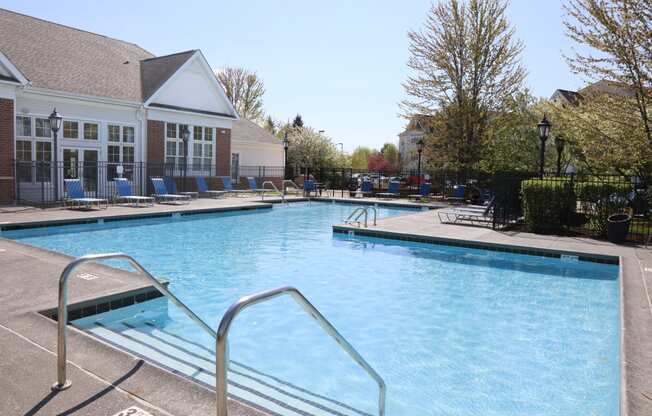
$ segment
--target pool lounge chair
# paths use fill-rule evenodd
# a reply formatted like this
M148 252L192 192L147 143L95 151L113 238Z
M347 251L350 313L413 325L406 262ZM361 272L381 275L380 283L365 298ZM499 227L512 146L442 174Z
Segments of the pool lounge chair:
M164 178L164 182L168 191L173 194L183 195L187 195L191 198L197 198L199 197L199 193L194 191L189 191L179 192L177 189L176 182L172 176L167 176Z
M400 197L399 189L400 185L400 182L396 181L391 181L389 184L387 192L385 192L377 193L376 196L381 199L387 199L396 198Z
M222 180L223 184L224 190L228 195L243 196L247 196L252 194L252 190L240 190L234 189L231 179L229 176L221 176L220 179Z
M463 202L465 200L466 190L466 186L464 185L455 185L453 188L453 194L445 198L446 200L451 201Z
M249 188L248 190L253 192L254 193L259 194L263 194L266 192L273 192L273 190L272 189L268 189L258 188L257 185L256 179L253 177L247 177L248 184Z
M431 184L427 183L422 183L419 187L419 193L417 194L413 194L408 196L408 200L410 200L421 201L425 199L429 199L431 195Z
M360 189L353 192L354 196L360 195L361 197L372 196L373 194L373 184L371 181L367 180L363 180L361 184Z
M136 207L154 206L154 198L145 196L138 196L133 194L131 186L129 182L126 178L114 178L114 182L116 189L116 200L124 202L131 206Z
M445 209L437 211L438 216L441 223L448 224L487 225L492 225L494 220L493 213L494 203L483 207L477 206L470 206L451 209Z
M316 197L317 195L317 188L314 180L310 179L306 179L308 180L304 180L303 193L305 197L310 197L311 193L314 193Z
M92 198L86 197L81 180L79 179L64 179L64 183L67 194L67 198L64 199L64 206L69 208L86 209L92 209L94 204L99 209L108 209L108 200L100 198Z
M159 177L151 177L150 180L154 188L154 193L152 196L160 203L177 204L186 203L186 204L190 202L191 197L187 195L175 194L169 194L167 188L163 179Z
M203 176L198 176L194 179L196 179L197 188L200 195L205 195L211 198L222 198L226 196L227 192L218 190L209 190L205 180Z

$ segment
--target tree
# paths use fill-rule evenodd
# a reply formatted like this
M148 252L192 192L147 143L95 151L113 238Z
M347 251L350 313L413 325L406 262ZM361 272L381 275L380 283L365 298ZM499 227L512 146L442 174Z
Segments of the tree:
M392 143L385 143L381 149L381 152L384 158L389 164L391 169L398 170L400 165L400 157L398 149L396 145Z
M376 152L369 156L367 170L374 172L381 172L385 173L390 171L392 167L389 161L384 157L382 153Z
M227 67L216 73L217 79L223 87L228 98L231 102L239 116L246 119L255 121L263 119L264 114L262 97L265 92L263 81L258 77L256 73L240 67Z
M266 131L273 135L277 134L276 133L276 125L271 116L268 115L264 122L263 127Z
M368 166L368 160L373 151L367 147L358 146L353 152L351 156L351 165L352 169L361 170L366 170Z
M298 128L304 127L304 123L300 114L297 114L294 119L292 123L292 126L295 127L300 127Z
M439 148L444 154L438 153L439 159L448 166L466 169L477 163L482 155L481 147L490 115L501 109L508 98L519 90L526 74L518 59L524 46L514 38L514 30L509 25L505 15L507 3L501 0L446 0L432 6L427 16L424 28L420 31L408 32L410 57L407 66L414 72L403 85L410 98L400 104L407 117L422 116L437 116L438 129L433 129L432 140L426 140L427 145Z
M287 131L289 140L288 155L288 163L292 166L297 166L315 168L336 166L341 156L332 142L329 138L309 127L295 127L287 125L282 127L278 134L283 136Z
M612 81L630 94L596 96L586 100L563 120L574 132L586 161L619 170L627 168L648 173L652 172L652 109L652 2L648 0L571 0L565 8L567 15L565 23L567 35L576 42L589 48L592 52L578 52L567 59L572 70L591 79ZM630 155L642 158L632 161Z

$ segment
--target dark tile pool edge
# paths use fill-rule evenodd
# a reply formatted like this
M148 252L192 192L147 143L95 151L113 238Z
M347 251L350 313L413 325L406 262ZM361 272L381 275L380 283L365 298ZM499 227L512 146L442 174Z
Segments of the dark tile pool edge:
M373 201L361 199L340 199L336 197L317 197L312 199L313 201L322 202L332 202L353 205L366 205L401 208L407 208L415 210L421 210L425 209L430 210L442 209L448 206L444 204L428 204L430 205L414 203L396 202L390 200L386 201Z
M118 309L165 296L153 286L148 286L139 288L98 297L74 303L68 305L68 322L90 316ZM58 308L52 308L40 311L39 313L55 321L58 319ZM170 283L166 281L160 281L165 287Z
M47 227L53 227L70 225L91 224L101 222L112 222L139 219L146 219L172 217L177 215L186 216L234 211L241 211L263 209L272 209L272 203L265 202L264 204L222 207L182 210L150 213L140 213L113 215L88 218L76 218L53 220L33 221L20 223L4 224L0 224L0 232Z
M443 245L459 247L481 249L485 250L554 258L560 258L564 255L576 256L579 261L593 262L596 263L618 265L620 264L620 258L616 256L552 249L536 248L478 241L464 240L441 237L428 236L395 232L391 231L367 229L338 225L332 227L334 233L346 234L351 231L356 235L425 243L437 245Z

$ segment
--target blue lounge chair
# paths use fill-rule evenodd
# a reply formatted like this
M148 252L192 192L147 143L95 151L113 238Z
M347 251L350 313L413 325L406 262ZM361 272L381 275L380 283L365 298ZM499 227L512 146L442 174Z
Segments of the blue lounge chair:
M253 177L247 177L247 179L250 192L251 191L258 194L263 194L266 192L273 192L271 191L273 190L269 189L258 188L257 185L256 179Z
M173 194L168 193L167 188L163 179L159 177L154 177L150 179L154 188L154 193L152 196L160 203L168 203L172 204L185 203L189 203L191 197L187 195Z
M378 198L385 199L397 198L400 197L399 189L400 185L400 182L396 181L391 181L389 184L387 192L377 193L376 195Z
M154 202L154 198L145 196L138 196L133 194L132 189L130 184L126 178L114 178L114 182L116 189L117 197L115 198L119 201L127 202L132 206L142 207L143 206L153 206Z
M422 183L419 187L419 193L417 194L413 194L408 196L408 200L413 199L416 201L420 201L424 199L428 199L430 197L431 191L431 184L429 183Z
M97 205L97 208L104 209L108 208L108 200L100 198L92 198L86 197L81 180L79 179L64 179L64 183L67 194L67 198L64 199L64 205L69 208L88 209L92 209L93 205Z
M192 198L198 198L199 194L198 192L190 191L179 192L177 189L176 182L173 177L169 176L164 177L164 182L166 186L166 188L171 194L186 195Z
M317 190L316 186L315 181L311 179L306 179L308 180L304 180L303 192L305 197L310 197L311 193L315 192L315 196L317 196Z
M234 189L231 179L229 176L221 176L220 179L221 179L223 183L224 191L228 194L232 194L238 196L238 195L242 195L246 196L251 194L253 192L250 190L238 190Z
M373 195L373 184L371 181L367 180L363 180L361 183L360 188L354 192L354 196L361 195L364 199L364 197Z
M201 176L197 176L196 179L197 188L200 194L206 195L212 198L222 198L226 195L226 191L210 190L207 185L205 179Z
M453 194L445 198L448 200L462 202L465 200L466 190L466 186L464 185L455 185L453 188Z

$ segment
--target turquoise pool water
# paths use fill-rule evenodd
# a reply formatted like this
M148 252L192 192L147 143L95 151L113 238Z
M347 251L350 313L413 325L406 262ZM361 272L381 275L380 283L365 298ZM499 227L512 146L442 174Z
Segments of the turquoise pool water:
M226 308L242 295L287 284L298 287L360 352L384 378L388 387L387 414L393 416L432 415L617 415L619 407L619 287L617 266L462 248L332 234L330 225L341 222L355 206L324 203L277 205L271 210L201 215L171 219L140 220L3 232L2 236L72 255L123 250L135 257L156 276L169 279L172 291L215 328ZM230 338L231 359L293 384L372 414L376 412L377 386L343 354L309 317L289 300L281 298L246 310L235 322ZM163 298L75 322L80 327L126 323L131 328L148 328L213 349L213 341ZM405 210L381 209L380 216L406 214Z

